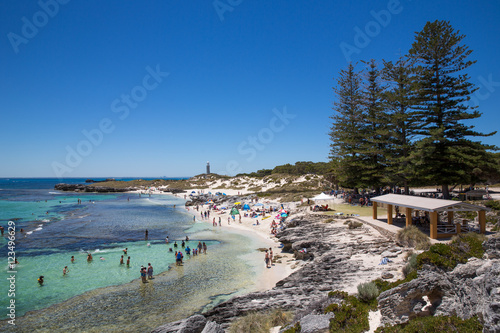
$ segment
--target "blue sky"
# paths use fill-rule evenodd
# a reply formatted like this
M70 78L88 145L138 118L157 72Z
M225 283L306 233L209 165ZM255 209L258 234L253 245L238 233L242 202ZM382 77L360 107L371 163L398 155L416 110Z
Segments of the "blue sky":
M377 59L393 60L410 48L416 31L420 31L427 21L449 20L454 28L467 36L464 42L474 51L471 58L478 61L467 72L480 89L473 99L483 116L473 123L480 132L496 131L500 120L500 64L497 57L500 52L500 1L440 1L298 1L222 0L198 2L192 1L87 1L53 0L29 1L6 0L0 3L0 74L1 123L0 177L59 177L190 176L204 172L206 163L210 161L213 173L230 174L252 171L298 161L327 161L329 149L328 133L332 111L334 77L351 61ZM498 135L482 139L486 143L500 145Z

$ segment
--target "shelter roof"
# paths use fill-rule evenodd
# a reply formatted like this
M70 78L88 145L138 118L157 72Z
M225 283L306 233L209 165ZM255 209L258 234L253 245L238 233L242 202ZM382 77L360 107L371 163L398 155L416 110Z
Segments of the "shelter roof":
M461 201L438 199L417 196L413 196L394 194L383 195L369 199L374 202L388 204L401 207L405 207L429 212L440 211L489 211L489 208L466 203Z

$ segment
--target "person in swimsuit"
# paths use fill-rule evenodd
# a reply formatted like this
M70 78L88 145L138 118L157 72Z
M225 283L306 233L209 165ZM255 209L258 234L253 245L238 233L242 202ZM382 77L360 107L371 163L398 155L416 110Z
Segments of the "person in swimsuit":
M199 242L197 248L198 246L198 252L199 254L202 250L202 246L201 242Z
M75 260L74 256L71 256L71 261L73 264Z
M122 255L120 259L120 265L123 265L124 263L124 256Z
M151 264L152 263L148 263L147 273L148 277L148 279L152 279L153 273L153 268Z
M268 250L265 250L265 258L266 268L270 268L269 263L270 262Z
M40 286L42 286L44 282L44 276L40 276L37 280Z
M207 251L207 246L205 242L203 242L203 251L205 255Z
M63 276L65 276L69 271L68 267L66 265L63 269Z
M145 283L147 283L146 276L146 268L142 266L141 265L140 273L142 282Z
M126 262L127 267L131 266L130 265L130 256L129 256Z
M92 253L88 253L87 260L89 262L91 262L93 259L92 255L90 254Z

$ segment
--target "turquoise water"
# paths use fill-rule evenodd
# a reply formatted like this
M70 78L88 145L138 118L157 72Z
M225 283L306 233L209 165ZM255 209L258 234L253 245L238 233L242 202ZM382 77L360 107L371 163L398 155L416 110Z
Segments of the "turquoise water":
M22 182L22 187L0 180L0 224L7 229L8 220L14 220L17 229L15 250L20 264L16 268L16 314L18 327L26 331L57 332L103 332L141 331L155 328L164 323L176 320L210 308L234 295L252 290L257 274L257 266L262 264L261 255L256 249L264 246L253 238L229 232L223 228L213 228L210 223L194 221L191 214L183 209L184 201L177 197L162 195L140 197L136 194L100 194L62 193L55 191L49 181ZM192 249L200 240L208 243L208 254L185 258L184 266L176 266L173 253L168 251L175 239L180 244L187 234L191 240L187 243ZM1 263L0 290L8 291L7 242L5 236L0 241ZM140 265L153 264L155 278L145 285L140 280ZM131 259L130 268L119 264L125 246ZM5 309L10 299L4 291L0 297L0 307ZM9 332L11 328L4 320L0 325L0 332ZM38 286L37 279L41 274L46 278L43 286ZM93 262L86 262L87 252L93 253ZM65 277L61 271L68 265L69 271ZM169 246L164 242L167 234L171 240ZM6 318L7 311L0 312L0 318ZM144 239L146 228L149 232L149 240ZM76 261L71 264L70 257L75 256ZM83 204L76 203L79 198Z
M82 251L74 252L68 252L55 249L44 249L53 253L49 255L35 255L23 257L16 269L16 301L17 305L16 310L17 315L21 316L27 311L41 309L53 304L58 303L93 289L126 283L138 278L141 265L146 266L152 262L155 274L167 271L171 265L175 265L174 253L167 250L174 244L167 244L162 241L139 241L141 242L112 244L104 249L89 250L93 257L93 262L87 262L87 252ZM130 266L118 264L124 248L128 248L128 254L131 258ZM4 281L10 275L6 266L0 278ZM36 281L40 275L44 275L44 285L40 286ZM194 241L190 241L185 244L193 248L198 243ZM212 248L218 242L206 241L208 247ZM68 266L69 272L63 277L63 266ZM187 266L191 258L185 254L184 261ZM75 261L71 263L70 257L75 256ZM124 256L124 263L128 256ZM5 302L2 306L8 306Z

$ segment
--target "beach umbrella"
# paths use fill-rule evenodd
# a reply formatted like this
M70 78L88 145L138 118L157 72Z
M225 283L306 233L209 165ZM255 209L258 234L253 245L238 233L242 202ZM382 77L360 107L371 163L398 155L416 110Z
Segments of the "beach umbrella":
M242 202L236 202L233 204L238 205L242 204L240 203Z
M282 213L281 216L282 217L286 217L289 216L285 213Z
M240 214L237 208L235 207L233 207L230 213L232 215L238 215Z
M191 193L196 193L196 191L192 191Z
M250 210L250 208L248 204L246 204L243 206L243 210Z

